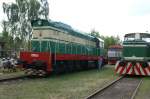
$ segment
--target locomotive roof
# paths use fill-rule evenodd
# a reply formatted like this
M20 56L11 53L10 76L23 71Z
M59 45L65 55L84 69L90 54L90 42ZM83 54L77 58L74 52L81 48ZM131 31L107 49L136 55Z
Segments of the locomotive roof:
M104 42L104 40L100 38L96 38L101 42Z
M148 38L146 37L150 38L150 34L148 33L139 33L142 38ZM124 37L134 37L135 34L138 34L136 33L128 33L127 35L126 33Z
M31 23L33 27L39 27L40 29L41 26L46 27L48 28L53 27L62 31L64 31L72 35L76 36L90 40L95 41L94 38L96 38L92 36L85 33L81 32L78 31L73 29L71 26L61 22L51 21L49 20L39 19L37 20L33 20ZM101 39L100 41L102 41Z
M112 45L108 47L110 48L108 49L120 49L124 48L120 45Z

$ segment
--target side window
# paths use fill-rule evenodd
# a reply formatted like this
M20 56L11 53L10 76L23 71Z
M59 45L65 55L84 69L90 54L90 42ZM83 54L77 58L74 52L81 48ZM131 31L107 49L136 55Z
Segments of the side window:
M101 48L104 48L104 42L100 42L99 45Z
M102 46L100 41L99 43L99 47L101 47Z
M104 48L104 42L102 42L102 48Z

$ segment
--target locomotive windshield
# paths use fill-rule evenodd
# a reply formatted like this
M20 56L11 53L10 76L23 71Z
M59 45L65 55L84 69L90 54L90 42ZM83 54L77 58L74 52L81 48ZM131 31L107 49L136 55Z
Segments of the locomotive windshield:
M127 41L140 40L147 41L145 42L150 42L150 34L146 33L129 33L131 34L126 34L124 40Z
M147 42L150 42L150 34L142 34L141 37L141 39Z

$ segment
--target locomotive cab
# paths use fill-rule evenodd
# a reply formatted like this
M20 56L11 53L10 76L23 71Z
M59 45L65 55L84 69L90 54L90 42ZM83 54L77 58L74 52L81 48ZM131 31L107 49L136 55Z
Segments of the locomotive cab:
M130 34L126 34L124 38L123 45L122 59L117 62L115 66L115 70L117 74L124 75L137 75L150 76L150 50L149 52L150 48L150 34L148 33L128 33Z
M123 59L129 61L129 60L140 61L145 61L149 60L150 55L149 54L150 45L149 47L150 43L150 34L144 33L129 33L131 34L126 34L125 37L123 44Z

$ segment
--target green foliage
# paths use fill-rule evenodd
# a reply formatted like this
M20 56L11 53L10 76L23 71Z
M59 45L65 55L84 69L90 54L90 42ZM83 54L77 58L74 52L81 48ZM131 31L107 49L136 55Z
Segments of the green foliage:
M29 5L28 14L29 21L34 20L39 18L39 12L38 12L40 9L40 4L41 3L37 2L37 0L30 0L29 4L27 5Z
M100 39L100 35L99 32L94 29L92 29L90 35L95 37L99 37Z
M104 48L107 49L108 49L109 46L112 45L120 44L121 42L121 41L117 35L117 37L111 36L110 37L108 36L104 37L103 36L104 42Z
M92 29L90 35L96 37L100 38L104 40L104 48L107 49L109 49L107 48L111 45L121 44L121 41L118 35L117 37L111 36L106 36L100 35L100 33L94 29ZM107 52L107 51L106 50L106 52Z
M24 45L21 38L17 37L13 38L12 34L11 36L9 32L8 34L8 29L10 28L7 27L8 23L7 21L2 21L2 26L3 30L1 34L2 34L1 39L0 37L1 42L5 43L4 44L4 46L3 51L4 49L3 57L8 56L12 55L10 54L14 52L19 52L19 51L22 46L23 45Z
M40 12L39 12L42 16L43 14L44 19L48 19L49 11L49 4L47 0L40 0L41 8Z
M4 22L7 22L7 29L2 29L6 31L3 33L8 32L8 36L9 34L13 39L13 40L17 38L18 41L18 38L21 39L22 44L21 44L22 46L24 42L28 42L28 40L30 40L32 36L32 33L31 20L34 20L39 18L48 19L49 9L49 5L47 0L16 0L16 2L14 3L5 3L4 1L3 6L3 11L5 15L6 13L8 20Z
M2 40L5 44L4 49L6 51L11 51L9 50L14 51L19 51L20 46L21 48L22 40L18 37L17 36L14 40L12 36L10 36L8 32L3 32L2 35Z
M2 33L1 41L5 43L4 50L10 50L10 48L11 48L13 43L12 42L13 39L12 38L7 31L8 31L7 24L7 22L6 21L2 21L2 26L3 30Z

